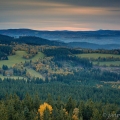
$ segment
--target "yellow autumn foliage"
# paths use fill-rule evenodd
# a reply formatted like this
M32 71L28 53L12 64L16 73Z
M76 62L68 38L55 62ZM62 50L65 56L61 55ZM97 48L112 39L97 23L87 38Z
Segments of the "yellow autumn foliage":
M64 111L67 116L68 114L68 113L64 107L63 111Z
M75 115L73 115L72 118L72 120L78 120L78 117Z
M40 113L40 117L41 115L42 117L44 112L47 108L51 114L53 109L52 106L47 103L45 103L41 105L40 106L38 110L38 112Z
M78 108L74 108L73 113L72 120L78 120L79 109Z

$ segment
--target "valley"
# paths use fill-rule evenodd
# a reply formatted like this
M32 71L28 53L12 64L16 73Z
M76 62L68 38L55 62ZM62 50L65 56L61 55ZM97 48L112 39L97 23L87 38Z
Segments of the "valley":
M18 38L14 38L7 36L1 36L0 41L0 102L0 106L5 105L8 109L12 102L12 106L21 105L21 109L13 108L14 113L19 115L19 111L24 112L25 114L26 109L31 110L27 113L32 114L34 113L33 117L29 115L31 120L34 119L36 120L40 117L37 113L39 105L44 105L43 103L45 102L53 107L53 111L57 111L61 116L65 109L68 115L63 115L64 119L75 120L79 119L73 119L74 114L73 113L76 109L80 111L78 118L85 120L93 120L97 118L93 115L96 113L96 110L100 112L97 115L101 116L99 120L104 120L108 117L103 116L104 112L112 112L119 113L120 95L120 49L95 49L76 47L72 47L60 42L56 41L49 41L49 40L33 36L25 36ZM87 112L90 112L92 109L91 115L87 117ZM70 110L66 107L71 105ZM54 118L53 112L50 116ZM23 113L20 119L25 116ZM84 110L82 110L83 106L80 105L84 105ZM0 110L6 110L5 108L3 109L0 108ZM4 103L8 101L8 105ZM24 105L28 106L25 109ZM9 113L3 112L7 115ZM84 111L84 113L80 113L80 112ZM14 116L13 112L11 115ZM32 105L34 107L29 107Z

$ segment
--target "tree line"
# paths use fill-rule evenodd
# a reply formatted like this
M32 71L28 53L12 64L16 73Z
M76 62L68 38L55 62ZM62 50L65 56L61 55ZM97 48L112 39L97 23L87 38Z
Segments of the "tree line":
M89 98L85 101L81 100L82 97L77 100L75 96L80 95L79 90L78 91L78 95L77 92L74 96L70 96L67 94L71 91L68 92L64 91L66 95L65 94L66 98L64 101L63 98L64 97L62 93L58 95L52 94L51 96L50 92L53 86L49 86L49 92L47 90L47 93L45 93L44 88L45 90L48 86L45 87L45 85L38 86L43 88L38 91L34 90L37 89L29 83L26 84L24 80L20 82L19 80L17 81L11 82L9 86L9 87L13 86L8 90L14 89L14 92L10 94L2 91L0 92L3 92L4 96L0 101L0 119L3 120L107 120L105 119L114 120L112 119L119 120L120 118L119 119L120 110L119 105L114 102L115 103L110 103L110 101L102 102L98 97L98 101L94 101ZM85 89L84 87L84 91L82 88L82 94L85 94L87 88ZM27 86L21 86L21 82L23 82ZM19 85L16 86L15 87L15 82L20 83ZM108 95L113 94L111 90ZM23 93L23 88L27 92ZM25 96L21 98L21 94L25 94L23 95ZM4 82L8 82L10 80L6 81L6 79ZM66 86L64 85L63 85L64 89ZM5 88L6 92L8 88ZM56 88L54 91L57 89L59 89L60 88ZM44 94L47 94L46 95L44 98ZM69 90L70 88L74 86L70 86ZM68 87L67 86L66 90L68 89ZM7 83L6 83L7 87L8 87ZM90 97L92 94L91 92ZM58 86L59 85L55 86L58 87ZM18 86L17 90L16 88ZM21 89L21 91L18 90ZM73 91L75 90L71 89ZM30 93L26 93L28 92L30 92ZM38 94L41 93L41 95ZM104 94L103 97L105 97ZM29 89L28 91L26 90Z
M8 60L8 54L9 56L12 52L12 47L11 46L1 45L0 46L0 60Z

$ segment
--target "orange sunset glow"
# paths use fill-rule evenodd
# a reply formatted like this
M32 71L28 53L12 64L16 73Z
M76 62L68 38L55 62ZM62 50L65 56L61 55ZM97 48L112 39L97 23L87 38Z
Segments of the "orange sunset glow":
M46 0L33 0L35 1L30 0L22 1L24 0L18 1L14 0L8 1L10 0L5 0L4 2L0 1L0 10L1 8L0 17L0 25L1 29L14 28L27 28L41 30L59 30L84 31L90 30L105 29L114 29L119 30L120 20L120 7L119 9L120 2L116 0L114 2L111 0L108 2L103 0L104 4L98 1L100 0L96 0L96 2L92 2L95 0L90 0L90 2L81 0L79 2L76 0L74 2L71 0L66 2L62 0L59 1L55 0L50 0L52 1Z

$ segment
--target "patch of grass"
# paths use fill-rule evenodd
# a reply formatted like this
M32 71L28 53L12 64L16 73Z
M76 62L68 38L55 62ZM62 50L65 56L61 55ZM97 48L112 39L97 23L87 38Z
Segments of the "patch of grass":
M92 63L95 65L104 66L113 66L111 65L116 66L120 66L120 61L112 61L100 62L96 62L98 61Z
M29 61L30 60L35 61L40 58L43 58L44 56L44 54L40 52L38 52L38 54L32 58L30 59L25 59L24 60L23 55L27 55L28 54L24 51L16 51L16 54L11 56L8 56L8 59L10 60L0 60L0 67L4 66L2 65L7 65L8 67L12 67L13 65L13 64L22 62Z
M31 76L36 78L36 77L40 78L44 80L45 79L41 74L30 68L26 68L28 72L29 72Z
M103 57L101 58L106 57L120 58L120 55L107 54L93 53L90 53L86 54L80 54L76 56L83 58L88 58L88 59L92 58L96 59L100 57Z
M77 55L78 57L90 59L92 60L93 59L98 59L99 57L103 58L110 57L116 58L120 58L120 55L107 54L93 53L90 53L86 54L81 54ZM119 66L120 65L120 61L105 61L101 62L100 60L100 62L96 61L92 61L93 63L93 65L106 66Z
M14 80L19 79L24 79L22 78L26 79L26 78L19 76L11 76L7 77L9 76L4 76L1 74L0 73L0 77L3 81L4 78L7 78L16 79Z

